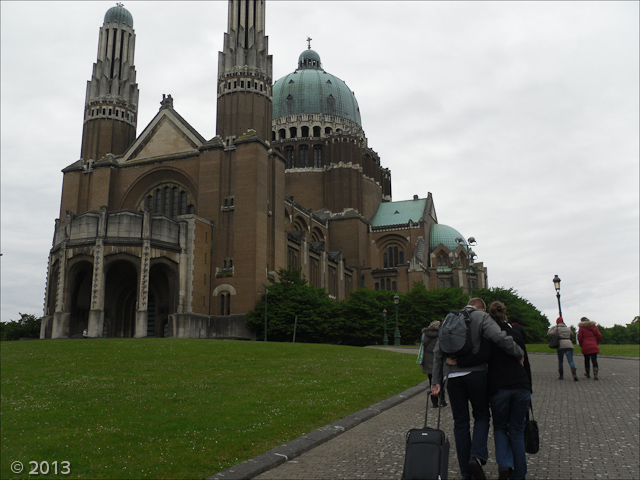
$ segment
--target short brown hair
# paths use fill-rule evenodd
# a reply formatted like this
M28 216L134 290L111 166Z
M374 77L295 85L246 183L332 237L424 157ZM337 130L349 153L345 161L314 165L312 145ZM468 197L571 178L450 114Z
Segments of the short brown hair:
M478 310L482 310L486 311L486 305L484 301L480 298L476 298L469 299L468 305L472 306Z

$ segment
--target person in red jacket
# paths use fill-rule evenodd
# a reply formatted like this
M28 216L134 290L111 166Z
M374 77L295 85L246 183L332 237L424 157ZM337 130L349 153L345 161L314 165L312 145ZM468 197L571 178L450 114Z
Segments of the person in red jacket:
M602 339L602 335L595 323L586 317L582 317L579 323L578 340L580 346L584 357L585 373L586 378L590 378L590 361L593 365L594 380L598 380L598 369L597 354L599 353L599 349L598 345Z

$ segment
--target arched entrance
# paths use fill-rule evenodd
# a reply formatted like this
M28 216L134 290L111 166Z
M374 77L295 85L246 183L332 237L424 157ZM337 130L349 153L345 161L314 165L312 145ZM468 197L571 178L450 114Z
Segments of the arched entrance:
M168 316L176 311L177 277L175 270L176 265L170 265L161 261L152 265L150 270L149 285L148 319L147 328L147 336L156 337L163 337L167 336Z
M106 271L106 278L104 320L104 336L130 338L134 337L135 332L136 308L138 289L138 271L132 262L125 260L116 260L108 264Z
M82 260L74 264L69 271L69 284L70 300L69 338L78 338L82 336L82 331L88 327L88 319L90 309L93 265L90 261Z

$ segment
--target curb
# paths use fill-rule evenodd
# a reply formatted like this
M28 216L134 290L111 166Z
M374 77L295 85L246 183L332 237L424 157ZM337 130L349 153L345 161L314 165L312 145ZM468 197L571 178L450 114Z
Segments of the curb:
M425 391L429 385L429 381L427 380L418 385L337 421L327 425L273 449L263 454L236 465L206 478L205 480L247 480L288 461L322 444L348 430L405 401Z

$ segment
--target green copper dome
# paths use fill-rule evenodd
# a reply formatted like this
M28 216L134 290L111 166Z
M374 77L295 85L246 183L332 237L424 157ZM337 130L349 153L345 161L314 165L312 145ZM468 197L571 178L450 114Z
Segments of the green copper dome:
M106 13L104 19L104 23L121 23L133 28L133 19L131 13L122 6L122 4L117 4L117 6L110 8Z
M455 238L459 237L463 238L465 247L467 243L463 236L455 229L446 225L438 224L433 224L430 229L429 252L432 252L441 244L451 251L455 251L459 246L455 239Z
M301 54L298 61L298 69L276 81L273 86L273 119L289 115L302 114L327 114L347 119L362 127L358 103L354 95L345 82L323 70L319 54L313 50L307 49Z

